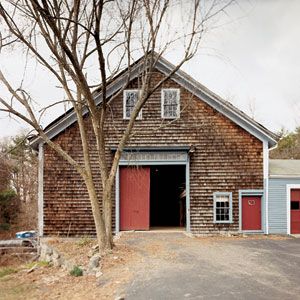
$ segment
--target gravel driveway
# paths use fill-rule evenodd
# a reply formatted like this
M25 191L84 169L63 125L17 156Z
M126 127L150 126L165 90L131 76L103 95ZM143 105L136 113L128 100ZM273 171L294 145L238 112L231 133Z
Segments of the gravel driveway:
M226 238L190 238L182 233L130 233L122 235L121 240L136 249L142 257L141 262L132 268L134 280L127 285L124 293L125 299L173 299L300 299L300 239L272 237Z

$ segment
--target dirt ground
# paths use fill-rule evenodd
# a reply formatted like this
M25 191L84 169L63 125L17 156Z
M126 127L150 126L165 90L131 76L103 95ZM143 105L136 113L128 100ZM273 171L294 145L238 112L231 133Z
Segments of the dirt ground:
M92 275L88 275L77 277L71 276L67 271L44 264L40 264L33 272L27 273L36 263L24 263L21 259L4 256L0 258L0 299L102 299L114 299L119 297L119 288L131 280L132 275L130 271L132 266L139 263L139 256L135 251L135 247L128 246L122 241L116 241L114 249L103 257L101 261L101 272L104 274L98 278ZM74 263L78 265L84 265L89 261L88 254L92 252L92 248L95 244L95 240L87 239L76 240L72 239L54 239L48 242L53 247L54 247L67 258L71 258ZM7 276L2 274L8 273Z
M256 294L263 288L275 300L277 295L283 299L298 299L293 296L300 293L289 279L298 274L289 273L300 268L300 240L277 236L271 237L260 236L224 238L226 237L191 238L181 233L168 234L164 233L126 233L117 240L115 249L106 255L101 262L103 275L98 278L91 276L74 277L61 269L41 264L32 273L27 272L34 264L26 264L16 261L1 261L5 266L0 267L0 299L116 299L120 297L127 299L210 299L217 298L216 280L227 280L219 296L223 299L254 299L248 296L255 295L255 299L262 299L261 294ZM73 259L79 264L85 263L95 241L81 239L81 241L67 241L53 240L52 245ZM243 284L247 287L245 297L237 292ZM287 256L283 250L289 247L291 256ZM276 289L272 288L274 278L276 282ZM286 294L283 286L290 287ZM228 277L234 284L227 283ZM262 281L263 287L259 285ZM284 255L281 260L280 255Z

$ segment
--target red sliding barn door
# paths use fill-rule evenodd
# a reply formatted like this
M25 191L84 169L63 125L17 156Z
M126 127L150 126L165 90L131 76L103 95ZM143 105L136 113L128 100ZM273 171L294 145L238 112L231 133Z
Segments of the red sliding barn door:
M150 167L121 167L120 170L120 230L149 230L150 216L149 214L150 210Z
M261 196L243 196L242 199L242 230L261 230Z
M300 234L300 189L292 189L291 192L291 234Z

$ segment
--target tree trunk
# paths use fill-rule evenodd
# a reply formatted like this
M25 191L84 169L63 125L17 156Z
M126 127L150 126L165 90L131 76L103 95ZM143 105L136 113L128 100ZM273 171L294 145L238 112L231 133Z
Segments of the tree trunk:
M113 184L109 181L107 181L103 193L103 213L105 225L106 239L107 237L106 244L106 248L108 249L112 249L113 245L112 230L112 192Z
M106 249L108 248L107 245L107 240L108 240L105 228L105 225L101 214L100 207L94 184L92 179L88 178L86 180L86 184L91 204L95 226L98 244L99 246L99 251L100 253Z

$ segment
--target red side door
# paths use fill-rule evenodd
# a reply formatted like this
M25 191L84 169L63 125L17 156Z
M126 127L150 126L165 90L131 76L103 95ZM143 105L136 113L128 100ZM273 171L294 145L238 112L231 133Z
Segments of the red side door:
M261 197L259 196L243 196L242 199L242 230L261 230Z
M125 230L149 230L150 216L149 217L150 205L150 167L124 167L120 169L120 229L124 231Z
M300 189L292 189L291 192L291 233L294 234L300 234Z

